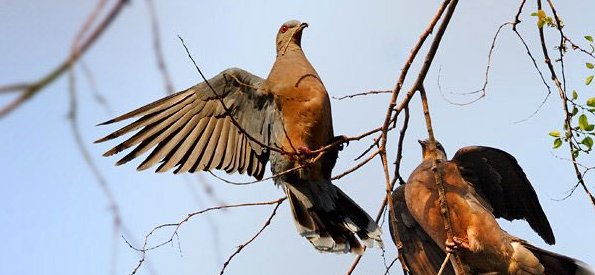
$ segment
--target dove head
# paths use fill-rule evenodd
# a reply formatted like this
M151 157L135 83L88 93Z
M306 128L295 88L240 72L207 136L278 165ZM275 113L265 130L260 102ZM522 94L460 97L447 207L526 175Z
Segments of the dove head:
M284 23L279 29L276 39L276 47L278 55L283 55L289 46L294 46L301 47L301 40L302 32L304 28L308 27L308 23L303 23L299 21L295 20L291 20Z
M418 141L422 148L422 155L424 160L431 158L430 149L430 143L429 139L424 139L426 140L418 140ZM436 141L436 147L438 158L439 159L447 159L447 156L445 150L440 142Z

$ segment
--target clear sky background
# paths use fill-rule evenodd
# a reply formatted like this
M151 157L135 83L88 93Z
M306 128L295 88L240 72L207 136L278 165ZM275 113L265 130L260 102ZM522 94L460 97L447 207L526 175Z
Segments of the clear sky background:
M547 93L518 39L507 28L500 36L493 59L487 98L469 106L454 106L443 99L436 84L441 67L441 85L446 99L463 102L472 99L451 94L481 88L489 46L499 24L513 19L519 1L492 1L461 1L447 31L426 82L436 135L451 155L461 146L484 145L500 148L516 156L536 190L556 235L557 245L548 247L524 222L500 222L506 230L537 245L595 264L595 212L581 189L565 200L559 201L576 182L570 163L554 156L568 157L567 148L552 151L548 132L562 127L562 106L555 90L538 114L522 123L513 123L531 115ZM372 90L392 89L411 48L434 14L440 1L156 1L165 59L177 91L201 81L176 36L181 34L206 76L212 76L229 67L239 67L265 78L275 58L274 38L280 24L292 18L311 23L303 37L303 50L322 78L331 97ZM67 78L63 77L0 122L0 274L110 274L112 255L117 259L116 274L130 274L140 257L120 239L116 239L116 254L112 253L112 223L107 201L76 147L66 116L68 108ZM112 166L118 158L104 158L100 155L116 143L92 145L93 141L118 128L114 126L95 127L97 123L166 95L153 52L150 19L145 1L131 1L115 22L83 58L95 77L98 89L109 102L112 113L107 112L93 100L88 84L77 66L81 129L85 142L114 193L127 228L138 241L158 224L180 221L190 212L218 204L194 177L135 171L139 161L120 167ZM60 1L0 0L0 84L33 80L45 74L66 57L75 34L97 1ZM176 242L146 254L153 273L144 264L139 274L218 274L224 260L260 228L272 209L270 205L216 212L194 218L179 230L181 254ZM226 274L344 274L354 259L353 255L320 254L297 233L285 202L267 230L231 262ZM335 134L354 136L381 125L390 95L378 95L342 101L332 100ZM380 162L377 158L359 172L334 182L371 214L375 215L385 194ZM284 196L270 181L247 186L231 186L204 174L216 197L227 203L266 201ZM592 17L595 4L592 0L555 1L568 35L581 43L583 35L595 33ZM411 102L411 124L406 138L402 172L406 177L422 159L417 139L427 137L418 96ZM569 87L591 97L594 89L584 86L586 58L571 52L566 62ZM385 269L380 250L367 250L355 274L382 274ZM529 3L520 28L542 63L536 36L533 0ZM355 158L372 140L351 143L340 155L334 174L352 167ZM397 251L384 227L387 261L392 261ZM153 243L166 239L171 230L152 237ZM394 159L396 136L390 138L390 157ZM416 76L419 60L411 70L408 84ZM548 32L553 47L558 39L553 30ZM0 103L5 104L14 97L2 94ZM249 180L245 177L227 176L235 180ZM593 189L592 178L587 178L588 186ZM392 274L402 273L397 267Z

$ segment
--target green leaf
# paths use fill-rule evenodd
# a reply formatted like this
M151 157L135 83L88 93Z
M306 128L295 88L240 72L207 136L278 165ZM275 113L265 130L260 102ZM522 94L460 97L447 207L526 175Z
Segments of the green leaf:
M560 138L557 138L554 140L553 149L559 148L562 144L562 142Z
M560 132L558 131L551 131L549 134L550 136L555 137L560 137Z
M592 81L594 77L594 75L590 75L592 76L587 77L586 81L586 85L589 85Z
M532 14L531 12L531 16L538 16L538 13L537 12L533 12Z
M587 62L586 65L587 68L589 69L593 69L595 66L591 63Z
M580 115L578 120L579 126L581 130L585 130L589 124L588 121L587 116L585 114L581 114L583 115Z
M585 127L585 131L593 131L595 129L595 125L591 124L590 124Z
M539 29L543 28L544 24L545 26L546 20L544 19L539 19L537 23L538 28L541 28Z
M594 42L594 40L592 36L584 36L585 39L591 42Z
M571 116L575 116L578 112L578 108L574 107L573 108Z
M578 98L578 93L574 90L573 89L572 99L575 100Z
M537 16L541 19L546 17L546 15L545 11L540 9L540 10L537 11Z
M593 139L590 137L588 136L584 138L581 142L583 144L588 147L589 150L591 150L593 145Z
M589 98L586 103L587 105L591 107L595 107L595 97L591 97L593 98Z

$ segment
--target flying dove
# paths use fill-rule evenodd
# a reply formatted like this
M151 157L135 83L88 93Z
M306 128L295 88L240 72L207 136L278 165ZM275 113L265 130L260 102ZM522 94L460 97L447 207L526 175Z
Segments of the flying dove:
M335 146L321 155L314 151L345 137L334 137L329 97L321 79L304 54L301 47L302 32L309 25L292 19L281 26L276 37L277 57L266 80L238 68L227 69L207 81L156 101L101 124L109 124L136 117L140 118L96 142L107 141L139 129L135 134L104 154L109 156L131 147L136 147L116 163L123 164L154 148L145 160L138 166L138 170L144 170L158 163L157 172L164 172L175 167L174 173L221 170L231 173L244 173L262 180L266 164L270 161L275 184L281 186L287 195L298 232L305 237L321 252L348 253L363 253L362 240L367 246L382 245L380 229L374 220L350 198L331 182L331 172L335 164L340 148Z
M548 244L555 244L554 235L533 188L519 164L513 156L499 149L480 146L465 147L458 150L452 160L448 161L444 149L440 143L436 143L439 162L443 172L442 176L453 230L453 242L447 242L434 178L433 163L429 147L429 141L420 141L423 153L423 162L413 171L406 184L399 187L393 192L396 219L391 218L391 235L396 243L394 232L398 231L403 248L403 257L412 275L436 274L445 258L447 252L457 251L468 274L537 275L545 274L550 275L594 275L595 271L587 264L578 260L536 247L521 239L509 234L498 225L496 218L503 218L508 220L525 219L532 229ZM449 275L457 274L450 263L442 274ZM397 228L393 228L393 222Z

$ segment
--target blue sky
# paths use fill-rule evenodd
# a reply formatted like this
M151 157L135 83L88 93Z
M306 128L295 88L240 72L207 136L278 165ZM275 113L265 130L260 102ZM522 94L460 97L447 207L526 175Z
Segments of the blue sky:
M470 100L450 93L475 90L482 85L487 54L494 32L501 23L513 20L518 4L499 1L461 1L425 82L436 134L451 156L460 146L483 145L501 148L516 156L536 190L556 235L557 245L548 247L524 222L501 222L505 230L544 248L595 263L593 226L595 213L581 190L566 200L559 201L576 182L570 163L554 156L568 157L566 150L551 150L549 131L560 128L562 120L561 104L555 92L536 115L523 123L513 123L532 114L547 93L519 41L509 29L503 31L496 45L486 98L470 106L454 106L443 99L437 87L438 71L444 96L453 101ZM274 36L280 24L292 18L311 23L301 42L306 54L319 73L331 96L393 88L407 54L436 11L439 1L378 1L371 3L359 1L156 1L164 55L177 91L201 81L176 36L182 36L205 74L210 77L228 67L240 67L265 78L275 58ZM77 149L66 118L68 107L67 80L63 77L0 122L0 153L2 180L0 189L0 236L4 237L0 254L0 274L109 274L113 239L111 220L106 200ZM193 176L136 172L137 162L119 168L112 165L118 159L100 157L112 144L91 144L98 138L118 127L95 127L97 123L166 95L152 47L150 19L145 1L132 1L108 30L83 58L92 71L99 90L108 101L114 113L108 113L94 101L81 70L77 67L81 130L86 144L118 201L125 225L138 240L156 225L182 220L188 213L217 204ZM1 1L0 84L33 80L43 75L66 57L76 32L95 5L95 1ZM223 260L260 228L272 209L264 206L217 212L192 219L179 230L181 251L175 243L147 253L151 265L158 274L218 274ZM230 263L227 274L342 274L349 268L354 255L319 254L296 232L287 204L283 204L267 230ZM389 98L388 94L340 101L332 100L335 133L353 136L381 125ZM334 182L374 216L385 193L380 161L376 159L358 172ZM228 203L274 200L284 194L269 181L246 186L231 186L204 174L217 197ZM566 24L566 34L580 42L583 35L595 33L589 12L595 8L593 1L579 0L570 2L556 1L557 8ZM407 176L422 159L416 140L427 137L418 96L411 102L411 121L405 144L402 173ZM586 96L594 91L584 86L584 57L571 52L566 62L569 86ZM129 274L140 258L119 237L116 241L117 274ZM355 274L380 274L385 270L380 250L367 251ZM340 155L335 174L351 167L354 159L372 140L351 143ZM520 27L531 45L537 46L534 18L527 15L537 8L529 4ZM397 254L385 227L386 256L389 261ZM392 133L389 145L393 159L397 137ZM154 241L167 239L170 230L154 236ZM420 66L416 63L410 72L409 84ZM13 96L2 95L0 103L6 104ZM552 47L557 40L553 32L548 32ZM151 274L144 265L140 274ZM588 186L593 189L592 178L587 178ZM215 236L219 236L219 245L214 247ZM229 179L248 180L235 175Z

